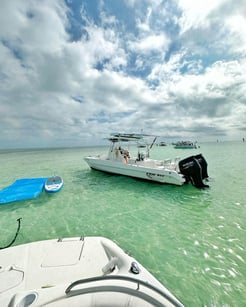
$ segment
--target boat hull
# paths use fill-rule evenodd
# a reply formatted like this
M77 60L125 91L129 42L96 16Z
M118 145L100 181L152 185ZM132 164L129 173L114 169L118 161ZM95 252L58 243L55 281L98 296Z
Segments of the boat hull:
M104 159L100 159L100 157L86 157L85 160L89 166L93 169L109 173L127 176L145 180L162 183L172 184L182 186L185 182L185 178L175 170L165 168L165 166L153 167L153 161L149 160L150 161L140 161L130 160L126 163Z
M136 260L131 257L112 241L103 237L76 237L72 238L56 239L29 243L0 250L0 261L1 265L0 274L0 306L6 307L31 306L65 307L70 306L91 306L95 307L104 306L112 307L119 306L139 307L148 306L174 306L183 307L176 297Z

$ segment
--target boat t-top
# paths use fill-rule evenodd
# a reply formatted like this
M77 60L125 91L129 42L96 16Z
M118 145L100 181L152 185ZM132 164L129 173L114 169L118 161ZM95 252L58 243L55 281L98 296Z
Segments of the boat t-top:
M150 144L146 144L146 153L141 152L141 148L137 146L137 155L135 156L126 149L124 145L130 142L135 142L136 145L140 143L143 144L143 140L151 136L142 134L132 134L117 133L111 134L108 139L110 143L108 154L104 155L90 156L85 157L85 160L89 166L93 169L105 172L137 178L155 182L171 184L180 186L186 183L191 182L196 188L208 187L204 182L208 177L207 170L207 162L201 153L194 156L190 156L182 160L178 158L173 159L155 160L150 158L150 151L157 137L156 136Z

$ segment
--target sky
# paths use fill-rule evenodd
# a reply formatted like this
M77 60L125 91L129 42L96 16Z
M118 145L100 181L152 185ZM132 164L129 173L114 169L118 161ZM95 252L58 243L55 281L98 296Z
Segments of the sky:
M160 136L166 142L180 140L213 141L242 140L246 135L246 8L244 0L62 0L2 0L1 4L0 19L0 148L21 148L91 146L102 144L104 138L113 132L132 133L143 133Z

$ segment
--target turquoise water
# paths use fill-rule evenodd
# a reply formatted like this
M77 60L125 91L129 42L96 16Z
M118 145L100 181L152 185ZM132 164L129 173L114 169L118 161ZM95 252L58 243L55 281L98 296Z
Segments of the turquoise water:
M22 216L20 232L15 243L17 244L58 237L77 236L104 236L113 240L145 266L151 272L187 306L245 306L246 298L246 266L245 261L246 231L246 196L245 185L246 167L245 162L246 144L239 142L223 142L219 143L203 143L198 150L178 150L170 146L153 148L151 157L163 159L178 156L182 158L192 154L202 152L208 163L208 172L211 178L209 189L199 190L190 185L180 187L146 182L124 177L106 174L90 170L82 158L90 154L107 153L107 147L88 148L0 151L0 189L12 184L16 179L31 177L46 177L56 174L62 176L65 183L62 191L52 195L43 193L36 199L0 205L0 247L8 244L14 236L17 225L16 219Z

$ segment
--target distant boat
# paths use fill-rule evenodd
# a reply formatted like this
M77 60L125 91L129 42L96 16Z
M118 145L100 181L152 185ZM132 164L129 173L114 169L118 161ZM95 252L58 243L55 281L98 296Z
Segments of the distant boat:
M62 178L59 176L52 176L47 179L45 183L44 188L46 192L51 193L59 192L62 188L64 183Z
M178 141L180 142L174 143L174 148L179 149L194 149L198 148L195 142L187 141Z
M167 146L166 142L161 142L157 145L162 146Z
M138 143L137 146L139 148L146 148L148 146L144 143Z

